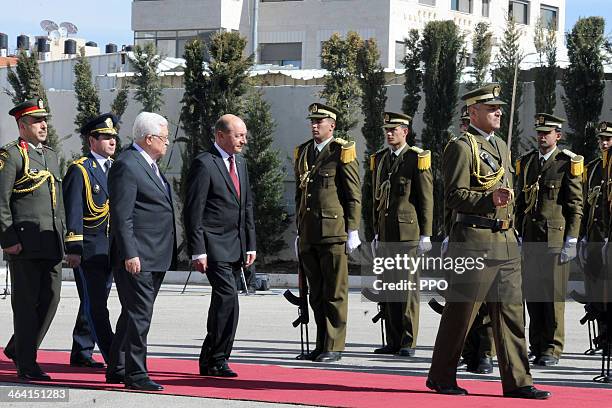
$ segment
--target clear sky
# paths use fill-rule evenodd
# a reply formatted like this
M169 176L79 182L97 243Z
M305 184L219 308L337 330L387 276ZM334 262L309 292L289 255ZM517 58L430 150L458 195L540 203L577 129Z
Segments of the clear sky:
M29 0L25 1L2 1L2 17L0 24L0 31L9 35L9 48L14 50L17 34L40 35L45 34L39 25L40 21L46 19L52 20L59 24L64 21L69 21L76 25L79 29L78 37L97 42L100 47L110 42L118 44L131 44L133 40L133 34L131 30L131 0ZM594 15L602 15L606 20L606 34L612 35L612 0L566 0L566 30L570 30L578 18Z

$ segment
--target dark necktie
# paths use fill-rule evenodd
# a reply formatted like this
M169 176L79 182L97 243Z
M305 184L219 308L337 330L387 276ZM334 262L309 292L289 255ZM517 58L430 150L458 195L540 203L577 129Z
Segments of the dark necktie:
M314 146L314 159L316 160L318 156L320 151L319 151L318 147Z
M152 164L151 162L151 166L154 172L161 182L164 187L165 187L165 183L160 173L157 164L153 162Z
M237 175L236 170L234 159L234 155L228 157L229 163L229 169L230 177L237 193L237 196L240 197L240 187L239 180Z
M111 166L111 160L109 159L107 159L104 164L104 170L107 176Z
M540 167L539 168L540 172L541 172L546 162L546 159L544 157L540 157L539 163Z

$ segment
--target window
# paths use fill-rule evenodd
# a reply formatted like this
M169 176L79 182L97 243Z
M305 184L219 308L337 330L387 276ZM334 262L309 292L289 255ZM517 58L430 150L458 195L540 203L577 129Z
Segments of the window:
M451 0L451 8L452 10L461 12L466 13L472 13L472 6L473 0Z
M514 0L510 0L509 5L509 17L512 17L516 23L523 24L529 24L529 3L526 1Z
M158 53L167 57L177 57L181 58L184 54L185 46L188 42L198 38L206 44L209 44L211 35L219 30L185 30L181 31L135 31L134 40L135 45L143 46L151 42L156 46ZM208 61L209 57L207 49L205 49L205 60Z
M482 0L482 16L485 17L489 17L490 4L490 0Z
M421 4L425 5L434 6L436 5L436 0L418 0L418 3Z
M301 41L296 43L260 43L260 60L261 64L271 64L283 66L284 65L292 65L295 67L301 68L302 62L302 45Z
M555 7L545 5L541 5L540 12L540 17L542 22L545 27L551 30L558 30L558 9Z

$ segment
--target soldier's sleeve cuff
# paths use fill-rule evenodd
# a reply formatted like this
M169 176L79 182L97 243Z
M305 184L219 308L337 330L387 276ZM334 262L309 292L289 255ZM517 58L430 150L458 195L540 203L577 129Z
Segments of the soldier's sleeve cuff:
M14 228L11 226L0 235L0 244L2 248L8 248L17 244L21 242L20 241L18 236Z
M83 235L81 234L77 234L74 232L68 232L65 237L65 242L82 242L83 240Z

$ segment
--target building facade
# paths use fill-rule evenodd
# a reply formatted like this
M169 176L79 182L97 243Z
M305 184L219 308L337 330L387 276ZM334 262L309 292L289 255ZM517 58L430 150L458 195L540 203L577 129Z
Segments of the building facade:
M385 68L402 68L400 61L405 51L404 40L410 29L422 30L430 20L453 20L466 35L469 51L472 31L476 24L482 21L488 22L493 33L494 47L500 45L508 14L512 15L519 24L522 34L522 47L525 54L535 51L533 40L536 25L540 18L544 25L557 31L558 50L564 50L565 0L132 0L132 27L135 44L154 42L161 53L171 57L182 57L186 43L197 36L205 41L217 30L240 31L249 41L249 49L253 49L253 28L257 26L258 62L265 64L290 65L304 69L319 68L321 45L334 31L343 34L349 31L355 31L365 38L376 38L381 52L381 62ZM254 15L258 16L256 26Z

